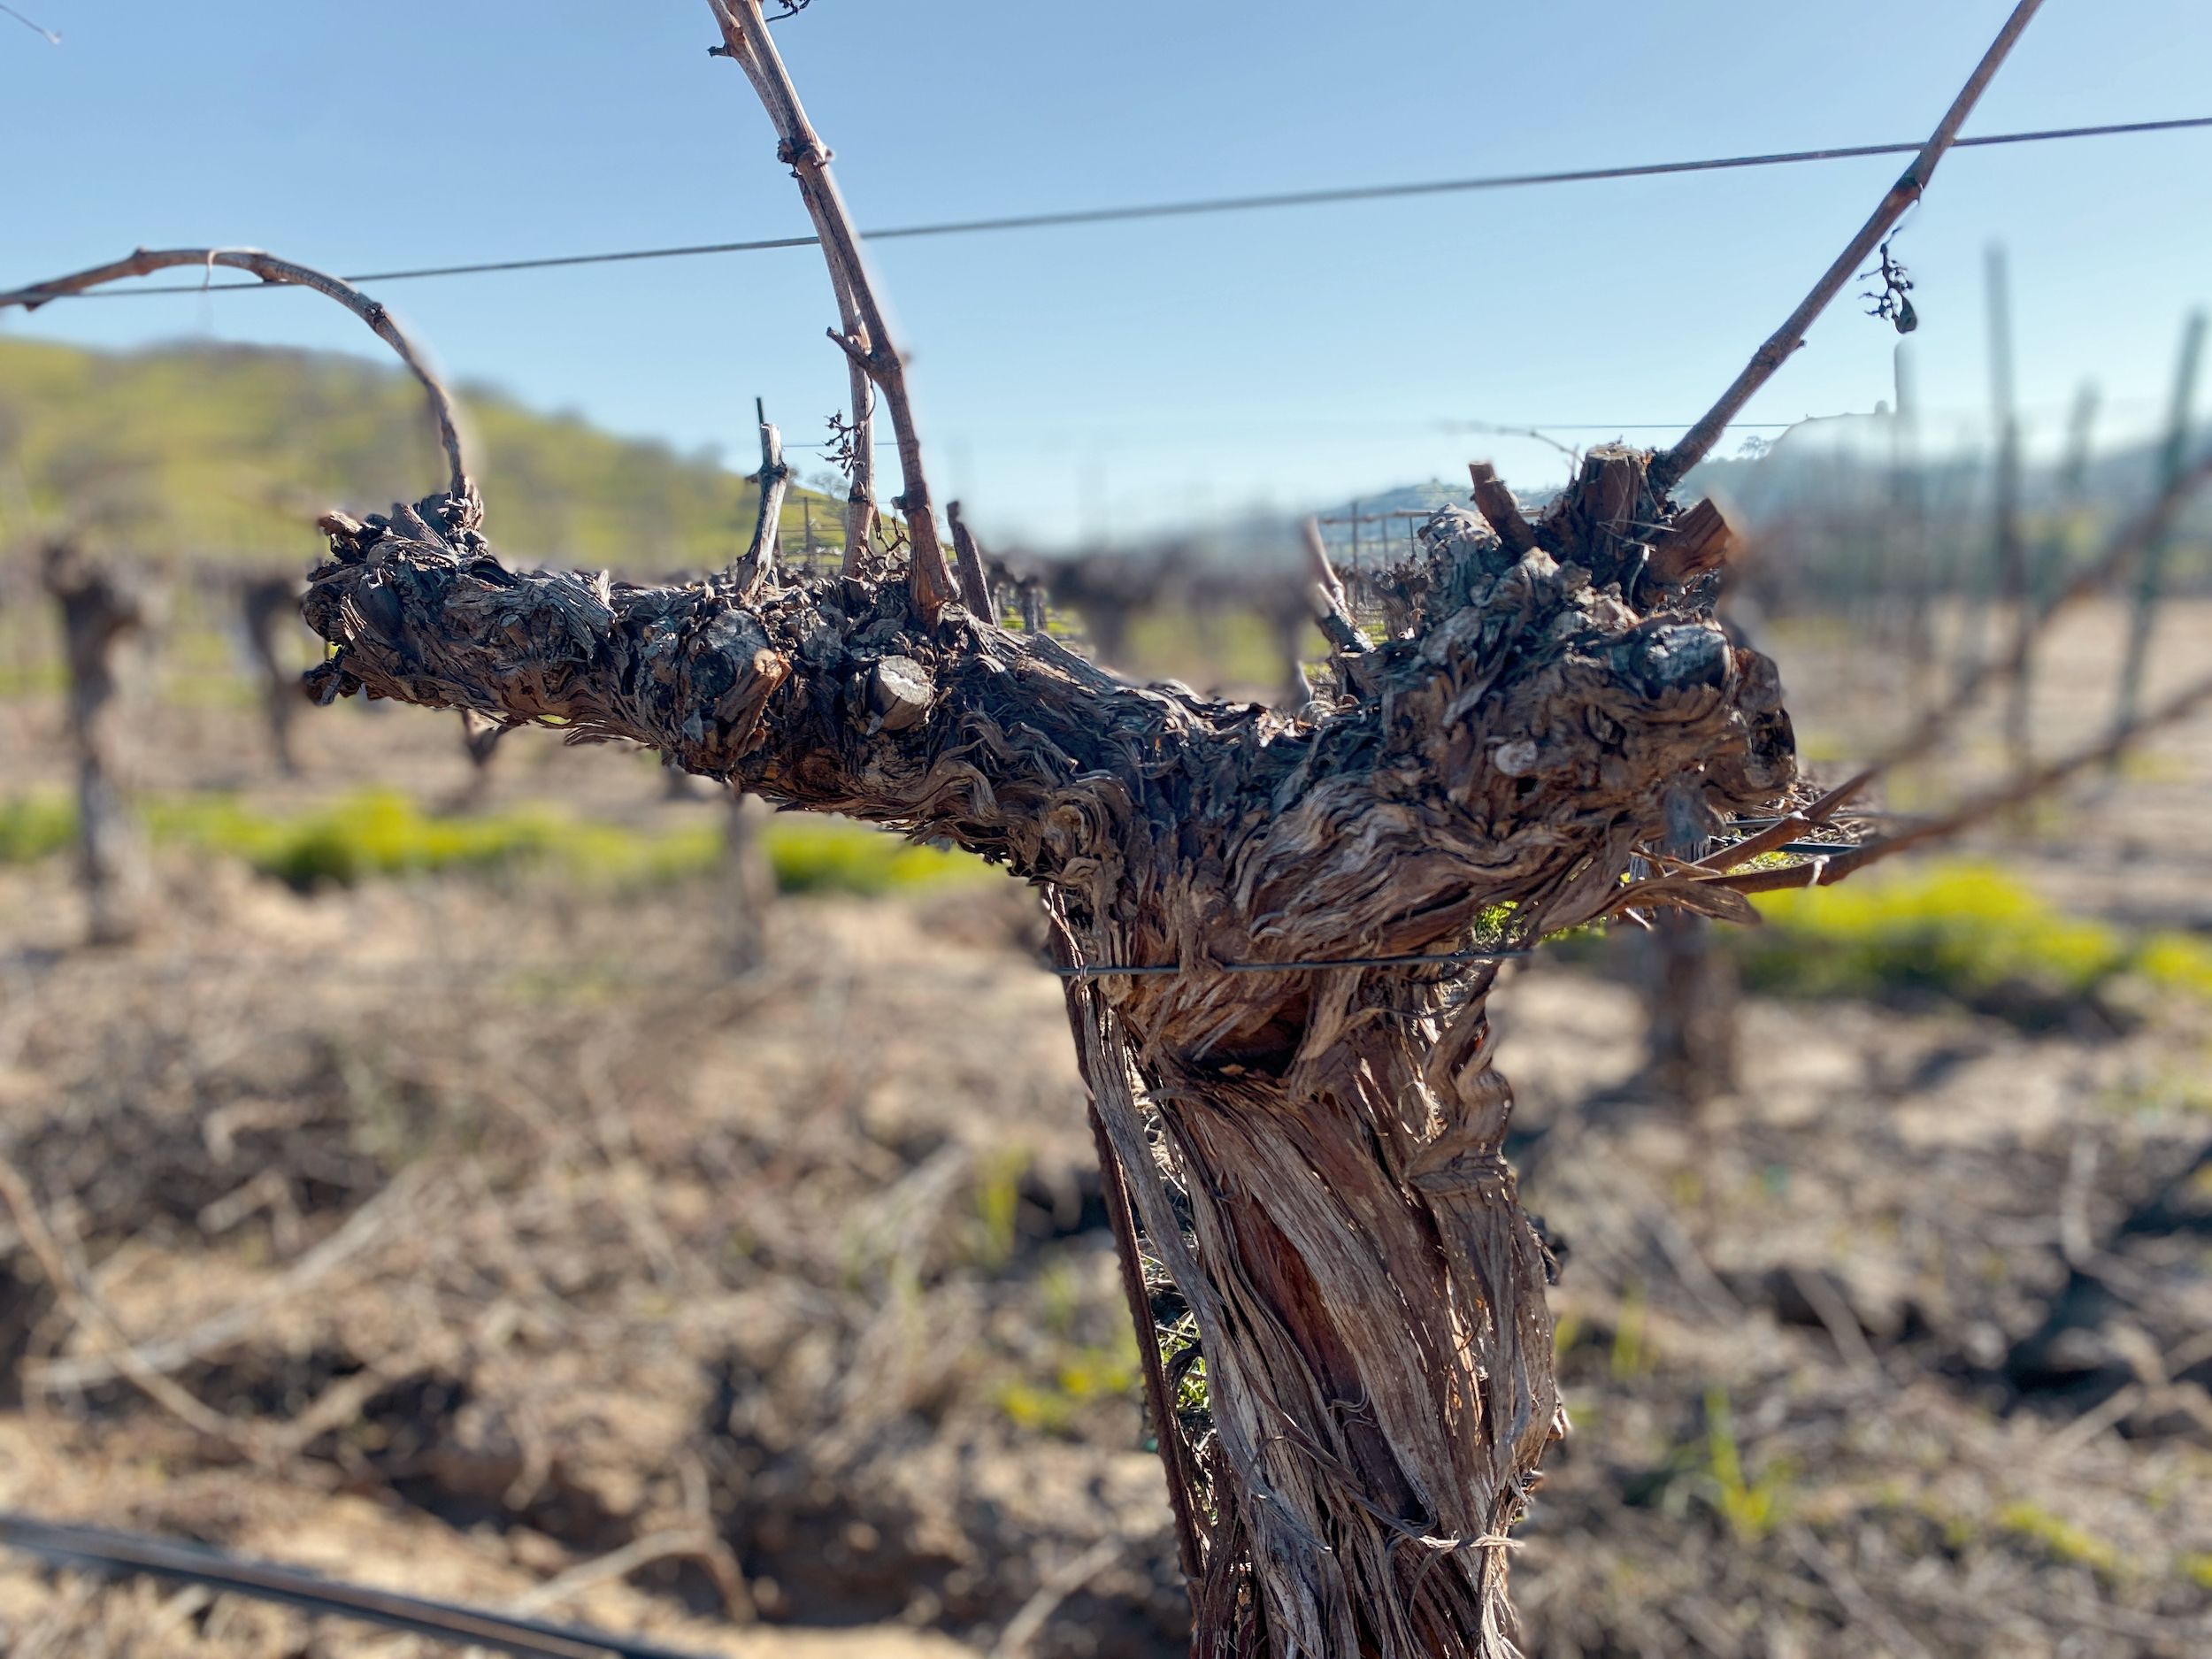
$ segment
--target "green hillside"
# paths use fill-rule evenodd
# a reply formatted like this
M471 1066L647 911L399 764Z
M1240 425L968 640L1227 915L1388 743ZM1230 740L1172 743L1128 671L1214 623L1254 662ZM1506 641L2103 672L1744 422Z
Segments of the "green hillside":
M37 519L91 523L102 539L141 557L212 558L296 565L312 541L304 520L330 504L362 513L426 494L443 474L419 388L403 372L349 356L196 342L117 355L23 338L0 338L0 541ZM463 396L494 540L509 556L526 562L606 566L626 574L655 575L725 563L749 534L757 491L709 455L682 456L664 443L610 436L574 417L536 414L496 394L470 389ZM795 490L782 518L786 549L797 549L809 508L818 542L839 545L838 504Z

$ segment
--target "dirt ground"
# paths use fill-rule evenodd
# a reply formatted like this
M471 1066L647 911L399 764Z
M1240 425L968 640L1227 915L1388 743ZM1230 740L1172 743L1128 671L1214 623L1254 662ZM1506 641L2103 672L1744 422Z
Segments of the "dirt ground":
M130 948L88 950L65 859L0 867L0 1143L62 1263L65 1296L20 1223L0 1233L0 1507L189 1538L360 1580L642 1633L704 1655L1160 1656L1181 1652L1185 1618L1058 989L1037 964L1025 895L1010 883L780 902L762 969L733 977L711 880L616 893L518 873L386 880L303 895L226 861L173 847L162 856L160 919ZM1575 1435L1555 1454L1513 1568L1534 1655L2188 1655L2212 1648L2212 1011L2170 998L2122 1023L2032 1033L1945 1004L1749 1002L1741 1089L1694 1114L1643 1083L1640 999L1604 957L1512 970L1496 997L1525 1193L1566 1256L1555 1303ZM2212 722L2179 732L2073 806L1983 842L2083 914L2212 928ZM469 782L451 721L411 711L329 710L302 722L303 779L273 775L245 699L174 672L141 729L140 786L296 807L382 778L434 803ZM424 1641L168 1586L105 1585L0 1556L0 1647L15 1655L392 1655L436 1652ZM497 758L495 799L557 798L637 825L720 810L669 800L648 761L522 733ZM1806 636L1785 660L1811 750L1842 749L1882 714L1863 669ZM54 701L0 699L0 795L64 781ZM2038 725L2055 748L2096 729L2086 673L2049 675ZM2109 618L2092 618L2054 661L2096 663Z

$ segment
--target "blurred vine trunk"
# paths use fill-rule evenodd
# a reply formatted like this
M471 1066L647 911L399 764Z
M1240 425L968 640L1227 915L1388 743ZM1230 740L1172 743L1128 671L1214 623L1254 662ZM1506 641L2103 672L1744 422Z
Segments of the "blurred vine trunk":
M1741 982L1738 963L1710 919L1686 910L1662 908L1648 918L1648 930L1634 941L1647 1020L1645 1060L1647 1078L1664 1096L1694 1110L1734 1091L1739 1080ZM1694 791L1673 791L1667 797L1668 828L1661 850L1679 863L1694 863L1710 850L1701 803Z
M301 584L296 576L249 577L240 585L239 603L248 649L261 677L264 712L273 756L283 776L296 777L299 769L293 741L294 720L304 703L299 693L296 667L286 662L281 640L296 628Z
M765 962L767 918L776 895L776 879L761 829L770 811L764 802L733 789L729 792L724 819L724 879L729 939L728 958L731 970L735 975L751 972Z
M2115 729L2124 728L2140 714L2151 640L2159 618L2172 538L2170 528L2153 536L2143 549L2138 563L2118 692ZM2169 492L2185 472L2207 323L2206 313L2199 310L2187 319L2177 359L2166 429L2158 460L2160 485Z
M1677 910L1662 910L1651 918L1651 932L1638 941L1647 1021L1646 1064L1652 1083L1667 1097L1694 1108L1733 1092L1739 1081L1740 979L1735 960L1707 918Z
M95 944L123 943L136 936L142 925L151 884L143 833L128 806L122 782L121 734L124 716L119 699L119 661L124 641L144 627L147 618L139 595L69 538L50 542L43 559L43 581L59 608L69 683L67 706L70 732L76 755L79 872L89 910L88 936Z
M1311 704L1315 689L1307 673L1305 664L1306 646L1313 627L1310 614L1303 606L1278 606L1264 614L1279 669L1275 706L1286 713L1301 713Z
M1033 575L1020 578L1017 589L1018 612L1021 630L1028 633L1043 634L1048 628L1048 601L1043 580Z
M492 766L499 744L511 726L474 710L465 708L460 711L462 748L470 767L467 780L453 802L453 810L477 811L488 802L493 781Z

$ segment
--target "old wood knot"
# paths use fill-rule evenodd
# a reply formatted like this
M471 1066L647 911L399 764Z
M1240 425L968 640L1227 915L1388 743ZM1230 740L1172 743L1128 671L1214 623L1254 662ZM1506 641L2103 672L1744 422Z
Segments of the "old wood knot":
M833 152L817 138L810 135L803 143L786 139L778 145L778 159L795 170L803 167L822 168L827 166L833 158Z
M1616 661L1623 677L1654 700L1694 689L1723 691L1731 684L1733 664L1726 637L1717 626L1701 622L1664 625L1645 629L1621 641Z
M1524 739L1501 744L1494 752L1492 760L1494 769L1502 775L1516 779L1530 776L1538 769L1539 748L1534 741Z
M935 700L936 690L926 671L914 659L902 656L890 656L877 660L870 673L869 687L871 710L885 730L895 732L909 729L925 721Z

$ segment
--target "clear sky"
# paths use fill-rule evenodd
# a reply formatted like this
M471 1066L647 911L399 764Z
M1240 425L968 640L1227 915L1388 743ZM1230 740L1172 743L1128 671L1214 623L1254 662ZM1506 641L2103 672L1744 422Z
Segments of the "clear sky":
M907 343L936 487L1001 535L1049 536L1329 501L1460 469L1486 452L1524 485L1552 481L1560 460L1532 441L1471 436L1449 423L1684 423L1701 412L1864 218L1900 163L1870 161L883 245L876 259ZM1233 0L1168 9L1013 0L819 0L777 34L863 225L1197 196L1593 165L1924 137L2010 7L2010 0L1408 0L1380 5ZM58 50L0 19L0 284L14 285L156 244L252 243L337 272L803 232L803 212L741 73L704 52L715 35L703 1L586 4L554 0L253 0L194 5L19 0L65 39ZM2185 311L2212 297L2212 130L1953 154L1898 246L1917 281L1916 380L1939 436L1980 419L1986 403L1983 250L2001 241L2010 255L2022 396L2033 437L2054 439L2078 381L2101 381L2113 436L2155 425ZM460 379L495 383L532 404L746 460L756 393L795 442L816 440L845 388L819 257L808 250L392 285L383 294ZM1969 133L2212 113L2212 4L2204 0L2050 0L1971 119ZM114 347L189 335L373 349L349 317L308 295L251 294L61 303L0 329ZM1893 334L1842 303L1746 419L1867 410L1891 393Z

